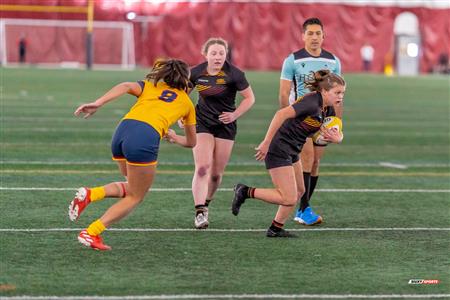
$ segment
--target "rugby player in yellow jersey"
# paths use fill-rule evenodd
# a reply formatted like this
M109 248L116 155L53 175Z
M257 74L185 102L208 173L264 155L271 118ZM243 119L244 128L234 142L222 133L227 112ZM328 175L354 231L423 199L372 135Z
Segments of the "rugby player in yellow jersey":
M103 105L127 93L138 97L135 104L121 121L116 130L112 140L112 152L113 158L118 164L120 171L126 178L127 182L113 182L101 187L89 188L83 187L79 189L69 207L69 218L73 221L77 220L88 204L108 197L121 198L105 212L101 218L95 221L86 229L81 231L78 237L80 243L97 250L111 250L110 246L104 244L100 235L108 226L119 221L130 213L143 199L152 184L155 174L160 140L167 135L170 126L179 119L183 119L185 136L172 134L170 142L191 148L196 145L196 122L195 109L187 93L190 73L188 65L181 60L169 59L157 61L145 80L137 82L124 82L117 85L95 101L91 103L83 104L77 108L74 114L77 116L81 114L86 118L92 115Z

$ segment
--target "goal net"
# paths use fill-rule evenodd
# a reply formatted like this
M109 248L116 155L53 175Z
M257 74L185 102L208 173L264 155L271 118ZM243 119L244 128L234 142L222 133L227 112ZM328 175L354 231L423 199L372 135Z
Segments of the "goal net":
M24 19L0 19L0 51L1 65L6 66L20 63L19 44L25 45L25 56L22 49L22 61L29 64L68 67L84 67L86 63L86 45L87 41L86 26L86 21L68 20ZM134 39L133 24L125 22L115 22L95 21L93 27L93 68L118 68L131 69L135 67Z

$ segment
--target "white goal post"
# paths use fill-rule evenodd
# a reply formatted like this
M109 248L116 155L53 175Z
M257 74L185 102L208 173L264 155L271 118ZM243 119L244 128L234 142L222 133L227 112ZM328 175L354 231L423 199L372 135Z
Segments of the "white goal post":
M18 64L18 49L17 44L22 34L27 40L27 63L35 65L81 67L86 65L86 32L87 22L79 20L20 19L0 19L0 57L2 66ZM94 68L112 68L131 69L135 68L135 49L133 25L129 22L107 21L93 21L93 36Z

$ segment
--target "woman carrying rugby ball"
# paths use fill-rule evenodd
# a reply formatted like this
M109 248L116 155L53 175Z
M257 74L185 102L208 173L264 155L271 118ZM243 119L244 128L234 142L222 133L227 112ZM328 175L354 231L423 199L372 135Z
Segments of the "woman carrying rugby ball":
M339 143L342 139L342 134L339 130L320 128L325 119L327 107L335 105L340 105L343 101L346 85L344 79L340 76L332 73L328 70L320 70L314 73L314 79L305 83L312 92L301 97L292 105L279 110L274 116L264 139L257 148L256 159L260 161L264 160L275 188L270 189L250 187L240 183L234 187L234 197L231 208L234 215L238 214L241 206L247 198L255 198L270 203L279 205L279 209L267 232L267 237L293 237L291 233L283 229L283 225L295 207L305 190L303 178L303 170L299 154L308 137L320 130L324 140L328 142Z

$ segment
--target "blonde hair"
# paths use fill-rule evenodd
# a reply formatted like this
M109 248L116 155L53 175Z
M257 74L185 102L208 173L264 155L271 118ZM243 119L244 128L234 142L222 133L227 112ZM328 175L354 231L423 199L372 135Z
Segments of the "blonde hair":
M331 72L330 70L320 70L315 72L314 73L314 79L306 81L305 80L305 85L309 90L314 91L321 92L319 91L324 90L328 91L333 88L335 84L339 85L344 86L346 85L345 80L340 76Z
M217 38L210 38L206 41L202 47L201 54L206 56L207 53L210 46L216 44L224 46L226 53L228 53L228 45L227 41L222 38L221 38L215 37Z

